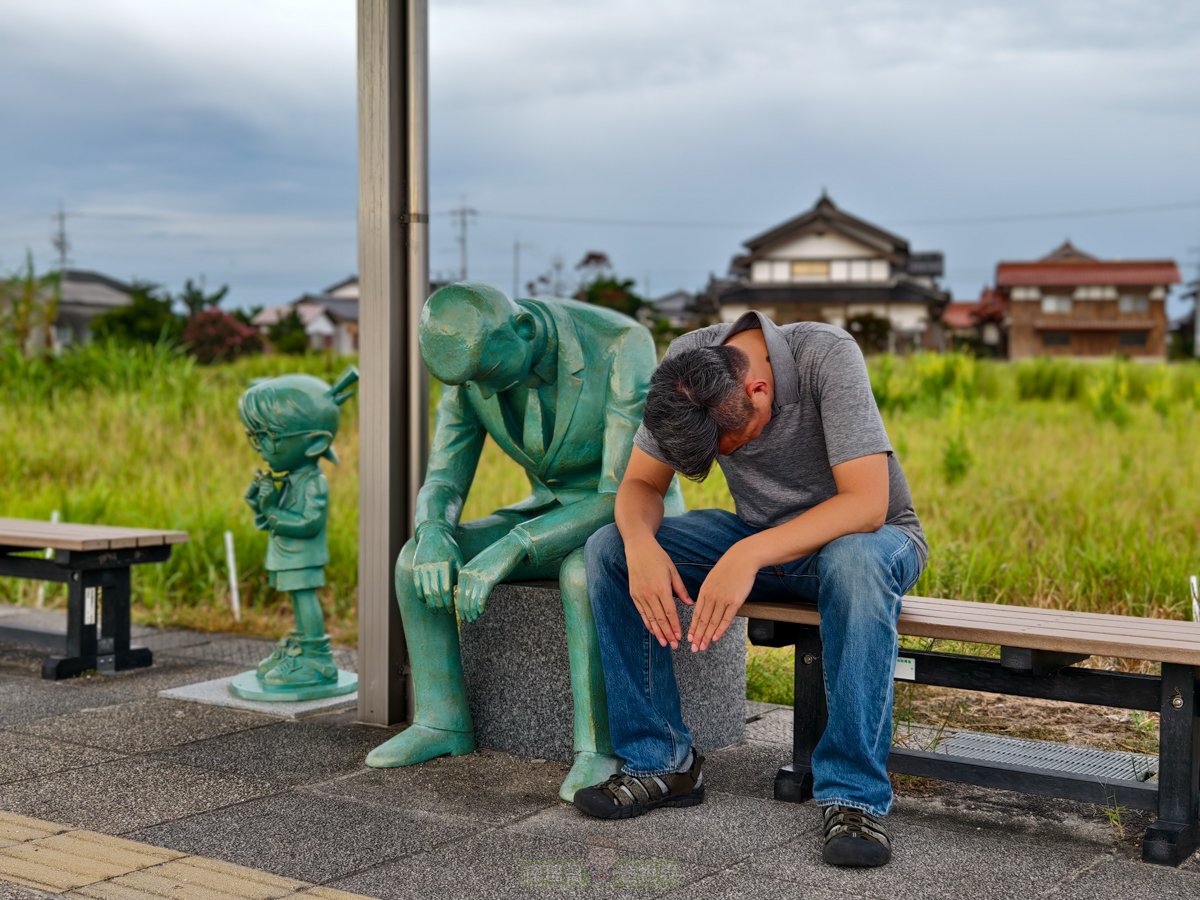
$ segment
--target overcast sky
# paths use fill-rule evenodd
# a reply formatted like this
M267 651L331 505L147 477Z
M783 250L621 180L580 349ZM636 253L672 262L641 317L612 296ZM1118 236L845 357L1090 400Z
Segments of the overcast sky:
M652 295L703 286L710 272L723 273L742 241L810 207L824 186L838 205L908 239L914 249L945 252L948 284L958 299L975 298L999 260L1039 257L1067 237L1099 257L1174 257L1190 280L1200 264L1200 2L1005 0L759 0L595 0L591 2L431 0L431 272L457 278L460 252L449 209L465 204L479 211L469 227L469 275L512 290L514 243L520 240L522 283L561 258L568 272L587 250L601 250ZM278 305L356 271L355 3L351 0L39 0L0 0L0 273L16 267L28 247L43 268L53 264L52 214L64 203L73 264L119 277L154 280L176 291L188 276L231 285L231 305Z

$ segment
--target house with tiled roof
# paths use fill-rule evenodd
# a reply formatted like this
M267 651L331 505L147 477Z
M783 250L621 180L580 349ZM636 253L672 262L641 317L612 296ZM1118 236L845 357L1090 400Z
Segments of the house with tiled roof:
M723 320L732 321L753 307L778 322L823 321L855 331L878 333L880 324L886 333L885 346L868 349L939 349L942 343L941 328L942 312L950 297L936 281L943 275L943 255L939 252L911 252L908 241L838 207L826 193L806 212L745 241L746 252L733 258L728 279L712 282L710 292Z
M1150 359L1165 359L1167 326L1166 301L1170 287L1181 282L1178 266L1171 259L1103 260L1083 251L1067 241L1040 260L999 262L996 269L996 289L1007 310L1009 357L1015 359L1041 355L1100 357L1119 355Z
M296 311L303 325L310 350L328 350L340 355L352 355L358 350L359 294L357 276L351 276L315 294L305 294L289 304L265 309L253 318L253 323L265 337L273 325Z

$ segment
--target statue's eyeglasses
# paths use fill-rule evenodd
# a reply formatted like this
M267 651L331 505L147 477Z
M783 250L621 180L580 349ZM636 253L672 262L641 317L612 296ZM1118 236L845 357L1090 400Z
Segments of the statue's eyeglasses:
M251 446L257 452L273 452L284 438L304 436L323 432L310 430L281 433L276 433L266 430L254 430L246 429L245 433Z

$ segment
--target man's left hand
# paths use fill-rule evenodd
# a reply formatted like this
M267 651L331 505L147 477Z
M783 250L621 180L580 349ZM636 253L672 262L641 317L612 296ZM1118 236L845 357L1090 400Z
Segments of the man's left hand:
M459 570L455 600L455 606L460 617L469 622L476 620L483 612L492 591L497 584L510 575L525 555L525 549L518 540L510 535L505 535L473 558Z
M688 637L693 652L705 650L725 633L737 612L745 601L754 583L758 568L745 551L736 544L727 551L710 571L701 586L689 628Z

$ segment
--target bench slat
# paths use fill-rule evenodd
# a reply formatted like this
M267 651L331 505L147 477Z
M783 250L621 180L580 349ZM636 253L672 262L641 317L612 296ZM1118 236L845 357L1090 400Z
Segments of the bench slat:
M91 551L182 543L188 540L187 532L131 528L74 523L55 523L44 521L6 518L0 517L0 546L25 547L32 549L48 548L72 551Z
M1116 621L1096 621L1102 614L1077 613L946 600L906 597L898 629L904 635L1013 646L1034 649L1200 665L1200 624L1115 616ZM819 615L814 606L751 602L743 605L739 614L748 617L810 625L819 625ZM1119 625L1140 622L1164 622L1164 632L1155 634L1144 634ZM1008 619L995 610L1013 610ZM1044 612L1054 612L1054 616L1039 616ZM971 609L978 606L990 607L986 610Z

